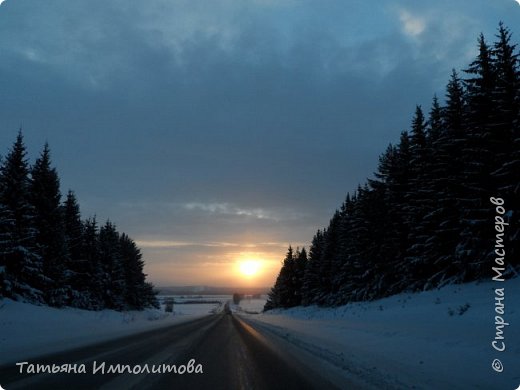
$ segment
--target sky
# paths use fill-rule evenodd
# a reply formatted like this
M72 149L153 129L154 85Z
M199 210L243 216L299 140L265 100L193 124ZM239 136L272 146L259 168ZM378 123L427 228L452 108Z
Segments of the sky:
M157 285L271 286L289 245L307 248L316 230L325 226L346 195L375 172L378 157L390 142L397 142L401 131L408 129L417 103L427 112L435 93L442 99L451 69L463 70L475 56L480 32L492 43L500 20L512 29L515 42L520 42L520 5L515 0L442 0L434 1L298 0L150 0L144 1L122 0L6 0L0 4L0 154L6 154L21 126L32 162L47 141L50 145L53 162L60 174L62 191L75 190L84 218L95 215L100 223L109 219L136 241L145 256L147 278ZM240 272L241 262L257 261L258 272L248 276Z

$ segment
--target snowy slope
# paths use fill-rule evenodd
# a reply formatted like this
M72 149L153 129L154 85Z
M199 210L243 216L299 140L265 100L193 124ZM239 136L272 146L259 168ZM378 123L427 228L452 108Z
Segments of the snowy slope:
M188 321L205 316L211 311L220 310L221 305L211 304L176 305L174 314L166 313L162 310L150 309L139 311L118 312L113 310L89 311L71 308L58 309L45 306L38 306L5 299L0 301L0 364L26 359L49 353L86 345L160 327Z
M520 383L520 278L501 283L497 282L449 286L437 290L413 294L404 294L368 303L355 303L332 309L312 307L273 311L257 315L238 314L264 333L281 337L290 343L340 369L345 377L364 377L371 388L464 389L516 389ZM510 324L504 330L506 349L503 353L494 350L491 344L495 336L495 291L496 287L505 287L505 312L502 317ZM504 367L503 373L496 373L492 368L493 359L500 359Z

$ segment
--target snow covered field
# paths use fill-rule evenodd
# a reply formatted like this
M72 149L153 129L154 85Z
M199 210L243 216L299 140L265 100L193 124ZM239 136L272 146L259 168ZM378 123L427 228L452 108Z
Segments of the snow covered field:
M253 314L257 314L262 312L268 296L263 296L260 298L252 298L246 297L242 299L238 305L232 305L233 310L239 312L243 312Z
M111 310L95 311L89 311L71 308L60 309L17 302L8 299L0 300L0 364L17 361L67 349L86 345L160 327L188 321L207 315L212 311L221 310L222 304L189 304L175 305L173 314L164 312L164 310L150 309L139 311L119 312ZM219 302L226 302L230 297L218 297Z
M257 315L248 314L238 311L239 315L264 333L281 337L293 345L325 361L336 368L346 377L360 376L367 379L368 388L465 389L516 389L520 384L520 277L503 283L499 282L449 286L436 290L413 294L404 294L368 303L355 303L332 309L313 307L277 310ZM504 287L505 299L505 311L501 317L511 325L503 327L503 334L506 350L502 352L493 349L492 344L496 334L495 315L495 288ZM502 373L495 372L492 368L493 359L500 359L504 368Z

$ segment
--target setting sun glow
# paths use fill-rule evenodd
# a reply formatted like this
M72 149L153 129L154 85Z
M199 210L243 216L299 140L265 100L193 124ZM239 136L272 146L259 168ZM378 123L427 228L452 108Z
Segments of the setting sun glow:
M244 276L251 277L257 274L259 270L260 266L259 262L254 260L245 260L247 261L242 261L239 265L240 272L241 272Z

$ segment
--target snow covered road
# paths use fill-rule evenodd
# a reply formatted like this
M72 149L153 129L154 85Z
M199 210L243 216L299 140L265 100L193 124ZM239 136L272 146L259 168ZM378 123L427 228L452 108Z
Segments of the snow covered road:
M191 358L203 365L204 375L107 374L85 379L88 375L52 375L53 380L60 380L53 389L70 388L78 377L89 388L130 388L134 386L157 389L171 388L172 383L178 388L216 389L251 388L327 388L358 389L516 389L520 383L520 278L503 282L505 298L502 318L510 324L501 328L505 351L493 350L492 342L496 336L495 283L488 283L448 286L442 289L413 294L403 294L372 302L356 303L336 308L302 307L257 314L263 305L263 300L243 300L233 316L224 314L208 315L212 307L201 305L179 305L175 317L159 311L147 311L138 313L96 312L40 307L4 300L0 313L0 364L12 363L0 371L0 385L9 390L13 388L39 388L40 374L22 380L13 363L17 361L67 363L84 362L91 372L93 361L134 365L171 363L187 364ZM493 371L491 363L498 358L505 369L500 373ZM60 352L71 349L75 352Z
M244 389L275 390L336 388L328 379L304 365L278 346L273 344L252 328L233 315L222 313L192 321L74 350L39 358L21 366L11 364L0 368L0 383L7 389L69 389L74 388L97 389L210 389L223 390ZM40 367L76 367L75 372L51 373L32 373ZM173 371L167 372L165 367L174 367Z

